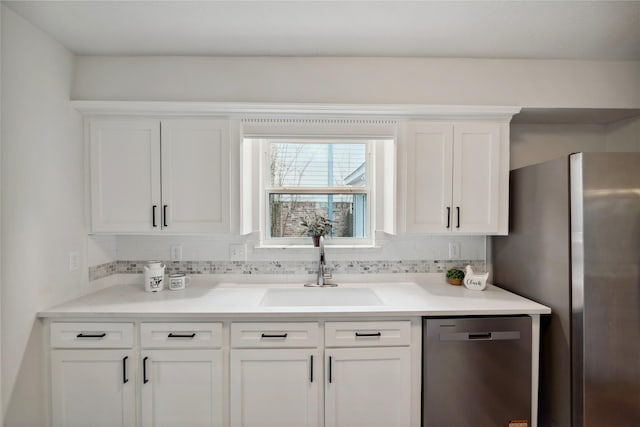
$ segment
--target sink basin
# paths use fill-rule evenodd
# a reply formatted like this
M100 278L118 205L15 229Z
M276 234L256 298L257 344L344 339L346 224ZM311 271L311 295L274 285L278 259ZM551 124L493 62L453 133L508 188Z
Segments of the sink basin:
M381 305L383 304L372 289L364 288L290 288L285 289L279 288L268 289L260 304L262 306L368 306Z

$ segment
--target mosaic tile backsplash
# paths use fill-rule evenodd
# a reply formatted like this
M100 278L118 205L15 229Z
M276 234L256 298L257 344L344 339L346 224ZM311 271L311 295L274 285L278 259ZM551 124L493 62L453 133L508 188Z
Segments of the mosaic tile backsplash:
M178 272L184 272L188 274L317 274L318 262L294 261L182 261L177 262L169 261L162 261L166 266L166 274ZM448 268L470 266L479 271L486 271L486 264L484 260L399 260L397 261L333 261L328 263L329 271L333 274L393 274L444 273ZM144 272L143 268L147 261L115 261L89 267L89 281L100 279L115 274L140 274Z

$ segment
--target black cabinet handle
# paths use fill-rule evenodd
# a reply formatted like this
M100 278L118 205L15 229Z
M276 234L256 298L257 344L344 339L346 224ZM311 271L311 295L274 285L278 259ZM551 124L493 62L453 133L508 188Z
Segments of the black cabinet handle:
M168 336L168 338L184 338L193 339L196 335L196 333L186 334L179 334L169 333Z
M149 382L148 378L147 377L147 361L148 357L144 357L143 360L143 383L145 384Z
M457 224L456 228L460 228L460 207L456 207L457 213Z
M447 225L446 227L447 229L450 228L451 213L451 209L448 205L447 207Z
M332 358L333 357L329 356L329 364L328 369L329 379L329 383L332 383Z
M156 218L156 213L157 205L153 205L152 210L152 225L153 227L157 227Z
M313 379L314 367L313 365L314 361L314 357L312 354L310 357L310 382L313 383Z
M166 227L168 226L167 221L167 211L168 205L164 204L166 205L163 205L163 226Z
M261 336L263 338L271 338L286 339L287 335L288 335L287 333L279 334L270 334L262 333Z
M107 334L103 332L104 333L94 334L89 334L81 333L77 334L76 338L83 339L83 338L94 339L101 339L105 337L106 337Z
M127 364L128 356L125 356L122 361L123 363L123 382L125 385L128 381L127 370Z
M355 336L358 337L381 337L381 332L369 333L365 333L355 332Z

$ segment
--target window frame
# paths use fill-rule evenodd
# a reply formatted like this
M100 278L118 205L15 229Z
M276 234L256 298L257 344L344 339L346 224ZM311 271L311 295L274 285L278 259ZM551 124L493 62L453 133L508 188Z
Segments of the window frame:
M255 235L255 249L268 248L288 249L313 248L311 239L292 242L266 242L266 226L265 179L265 156L262 142L266 140L311 138L313 139L368 140L372 142L370 148L369 175L370 197L367 201L369 237L365 243L362 238L354 242L337 242L333 239L327 239L326 244L335 247L362 249L379 247L386 234L392 235L396 233L397 189L396 170L400 161L397 157L399 140L404 130L403 122L393 118L332 117L299 115L293 116L273 116L254 115L237 118L238 130L240 170L239 185L239 230L241 235Z
M366 222L367 236L363 238L355 237L327 237L324 244L334 246L369 247L374 245L374 234L375 234L373 205L372 201L375 197L375 175L373 165L375 164L374 147L376 138L356 136L343 136L339 137L331 136L307 137L296 138L291 136L285 137L270 137L260 137L261 167L262 174L260 180L262 193L260 203L261 220L260 229L260 235L261 245L267 247L290 247L313 246L312 240L309 236L291 237L271 237L270 195L275 194L316 194L321 195L338 194L365 194L367 199ZM318 145L360 143L365 145L365 174L367 178L367 186L360 187L276 187L271 184L270 167L270 146L273 143L318 144Z

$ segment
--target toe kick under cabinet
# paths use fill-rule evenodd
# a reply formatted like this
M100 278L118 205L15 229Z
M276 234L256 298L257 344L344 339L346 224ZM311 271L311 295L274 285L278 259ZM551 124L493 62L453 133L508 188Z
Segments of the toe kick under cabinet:
M265 319L259 321L157 322L126 319L111 322L85 321L77 322L49 321L51 371L52 425L70 427L142 426L157 427L268 427L416 427L420 425L421 324L419 318L356 321L352 320L288 320L280 318L278 322Z

